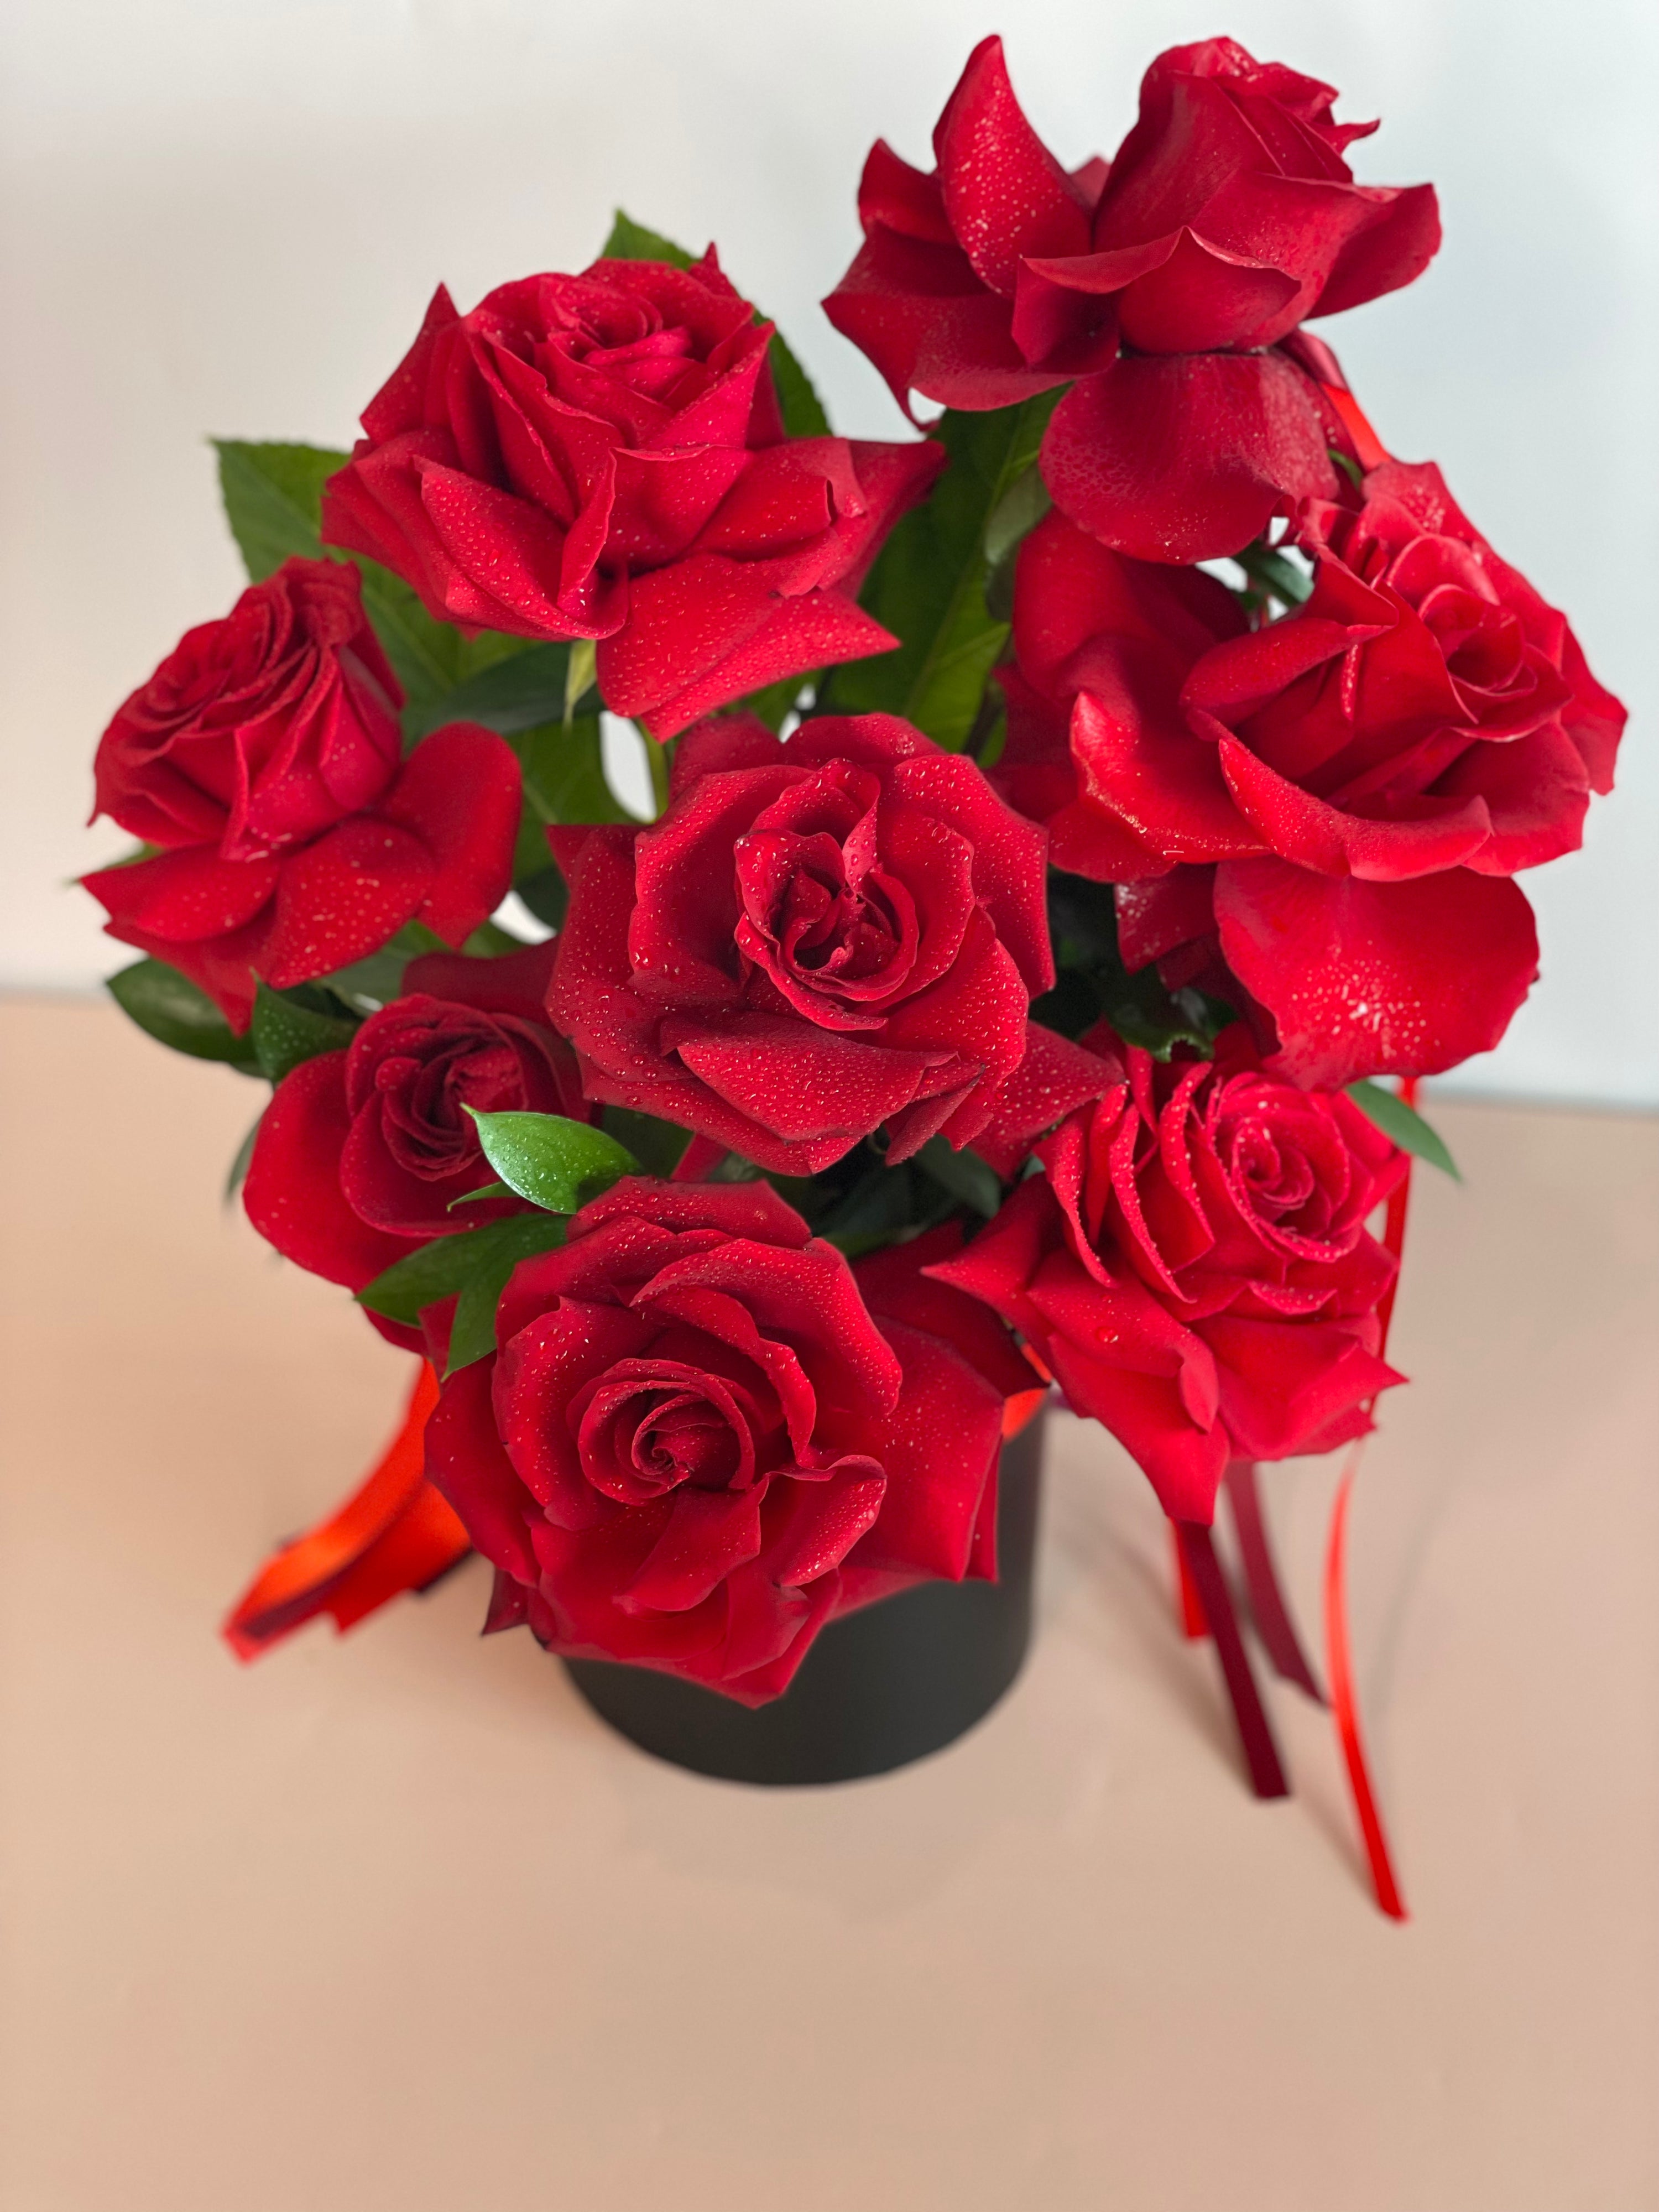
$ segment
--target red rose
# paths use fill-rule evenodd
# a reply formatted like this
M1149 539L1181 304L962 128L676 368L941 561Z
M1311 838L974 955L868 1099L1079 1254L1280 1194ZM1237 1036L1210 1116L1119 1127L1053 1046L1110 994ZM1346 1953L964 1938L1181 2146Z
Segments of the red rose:
M972 760L948 753L896 717L878 714L810 720L785 744L750 717L709 720L689 733L678 749L670 808L653 828L553 831L571 894L549 1001L556 1024L577 1048L588 1096L644 1109L712 1137L775 1172L815 1173L884 1123L896 1162L941 1131L958 1147L972 1139L1024 1051L1027 1003L1054 981L1044 902L1044 836L1000 800Z
M1109 545L1148 561L1190 561L1237 551L1294 499L1335 491L1326 447L1347 445L1341 422L1317 387L1325 372L1292 338L1304 318L1346 309L1413 280L1438 246L1439 228L1433 190L1356 186L1342 151L1371 126L1334 124L1333 88L1253 58L1231 40L1213 40L1160 55L1143 80L1140 118L1113 161L1066 174L1030 129L1009 85L999 40L977 47L934 132L937 171L923 176L878 143L866 168L859 204L866 244L825 307L832 322L870 355L904 405L912 389L959 409L998 407L1079 379L1055 413L1043 445L1042 471L1059 506Z
M1492 550L1452 502L1436 468L1388 462L1369 473L1359 512L1316 503L1304 514L1300 534L1316 561L1314 595L1297 615L1218 644L1193 665L1172 712L1166 686L1125 698L1079 698L1071 732L1085 815L1099 828L1099 848L1072 864L1100 879L1154 877L1176 863L1220 863L1213 892L1220 949L1231 968L1277 1018L1288 1065L1306 1081L1334 1083L1382 1070L1430 1073L1496 1044L1534 975L1536 952L1527 902L1505 877L1577 847L1589 791L1608 789L1625 711L1591 677L1567 623Z
M655 1666L757 1705L786 1689L819 1626L835 1612L924 1577L992 1574L995 1469L1004 1394L1030 1381L1005 1334L981 1335L969 1300L938 1305L912 1263L872 1274L870 1310L847 1263L765 1185L677 1185L629 1177L572 1218L563 1249L519 1264L499 1306L497 1355L450 1376L428 1431L428 1471L498 1572L489 1627L526 1624L551 1649Z
M1276 64L1260 64L1231 39L1215 39L1158 56L1143 79L1139 117L1115 157L1093 222L1092 252L1080 260L1035 262L1030 280L1070 297L1073 313L1115 301L1124 349L1118 362L1060 402L1044 442L1042 471L1059 506L1107 544L1148 560L1193 561L1237 551L1295 499L1334 492L1326 446L1348 444L1315 380L1324 374L1317 355L1281 347L1306 318L1343 311L1413 282L1437 250L1441 230L1433 189L1358 186L1344 157L1347 144L1376 127L1334 122L1334 89ZM1059 299L1044 302L1048 320L1063 318Z
M1165 1066L1127 1048L1127 1080L1070 1118L1038 1147L1048 1176L1025 1182L963 1255L929 1271L983 1299L1024 1332L1076 1409L1102 1421L1139 1462L1171 1516L1207 1522L1229 1458L1270 1459L1325 1450L1370 1429L1369 1400L1400 1378L1378 1357L1377 1304L1395 1275L1395 1261L1364 1230L1365 1218L1400 1177L1404 1158L1341 1093L1312 1094L1264 1074L1242 1027L1220 1039L1213 1062L1175 1058Z
M464 318L441 287L411 350L362 416L365 437L324 493L324 537L371 556L408 580L434 617L536 639L598 639L598 676L606 704L665 738L715 706L793 673L887 649L896 641L854 604L858 585L893 521L926 493L944 458L938 447L786 439L766 353L771 333L720 273L712 249L691 270L647 262L601 260L580 276L545 274L500 287Z
M356 1291L422 1242L477 1227L525 1207L516 1197L481 1200L452 1212L452 1202L495 1180L469 1113L526 1110L588 1119L573 1054L547 1023L543 1004L555 948L552 941L494 959L430 954L409 963L403 996L368 1018L348 1048L305 1060L281 1082L258 1127L243 1195L252 1225L287 1257L307 1270Z
M1096 732L1133 732L1137 744L1155 750L1186 735L1177 702L1192 664L1219 641L1242 635L1248 626L1237 598L1220 582L1200 570L1134 561L1114 552L1055 513L1039 524L1021 546L1016 567L1013 616L1014 665L998 671L1007 703L1007 740L991 780L1019 811L1047 824L1054 866L1102 881L1141 875L1148 866L1146 847L1120 814L1105 812L1093 793L1092 767ZM1206 810L1195 803L1192 830L1201 836Z
M107 933L176 966L216 1000L236 1030L246 1029L258 977L281 989L333 972L377 949L412 918L457 945L492 912L508 890L520 805L519 763L501 738L478 726L459 723L433 733L402 767L397 711L402 695L362 613L357 572L348 564L294 560L244 593L228 618L193 629L113 720L98 750L96 809L167 852L82 879L108 911Z
M319 836L343 817L374 805L396 777L402 753L398 713L404 696L362 609L359 573L349 563L294 559L244 592L228 617L193 629L112 719L96 751L94 817L104 813L142 841L170 848L211 844L226 860L258 860Z

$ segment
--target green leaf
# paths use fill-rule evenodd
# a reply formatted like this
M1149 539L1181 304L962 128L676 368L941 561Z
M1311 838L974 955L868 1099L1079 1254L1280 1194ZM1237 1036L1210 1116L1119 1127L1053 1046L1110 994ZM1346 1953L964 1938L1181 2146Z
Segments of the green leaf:
M473 721L509 738L562 716L566 698L570 648L563 643L531 645L465 678L451 690L404 714L405 740L412 744L433 729L453 721Z
M605 1104L601 1109L602 1127L630 1152L646 1174L665 1180L671 1176L690 1143L690 1133L676 1125L635 1109Z
M1463 1179L1445 1143L1431 1126L1399 1096L1366 1079L1347 1085L1347 1096L1385 1135L1401 1149L1420 1158L1459 1182Z
M349 1046L359 1024L324 1009L322 993L278 993L260 981L257 984L255 1007L250 1032L261 1072L275 1085L303 1061Z
M237 1036L215 1002L176 969L159 960L146 958L107 978L106 988L127 1016L149 1035L173 1049L200 1059L229 1064L246 1074L261 1073L252 1036Z
M664 236L635 222L620 208L615 211L612 230L602 250L602 258L665 262L684 270L693 266L695 257Z
M988 1219L996 1214L1002 1202L1002 1182L989 1164L970 1149L956 1152L941 1134L928 1139L915 1156L917 1165L954 1197Z
M597 642L591 639L574 641L568 647L561 720L567 729L574 722L578 706L597 683Z
M551 721L510 738L523 769L526 807L544 823L631 823L635 819L616 798L605 776L599 721L596 716L583 716L567 726L562 720ZM540 866L548 865L548 852L544 839L540 846Z
M424 1308L461 1291L478 1273L506 1265L507 1273L520 1260L554 1248L563 1240L563 1222L540 1212L516 1216L471 1231L438 1237L395 1262L356 1296L358 1303L389 1318L413 1326Z
M559 869L546 861L545 836L539 824L530 824L527 817L520 830L520 852L522 855L526 826L533 829L542 861L538 866L526 862L527 872L515 874L515 891L530 912L550 929L556 932L563 927L568 903L568 886Z
M945 445L951 459L927 503L902 518L888 539L860 597L862 606L902 641L899 649L835 669L828 677L819 704L836 712L888 711L905 716L951 750L963 750L976 726L989 674L1007 641L1008 623L994 616L986 603L988 529L1015 486L1032 468L1056 394L1048 394L1014 407L975 415L947 411L933 434ZM1004 514L1004 534L1012 520Z
M216 441L222 492L227 516L252 580L262 580L290 556L345 558L322 545L319 536L323 484L350 458L345 452L295 444ZM520 649L516 642L488 637L470 647L454 626L433 621L410 588L375 562L353 556L362 577L364 606L408 697L410 708L421 712L453 690L476 667Z
M498 1181L493 1181L448 1201L446 1212L453 1212L457 1207L483 1200L514 1195L507 1185Z
M641 1172L635 1155L602 1129L558 1115L526 1112L479 1113L469 1107L486 1160L511 1190L550 1212L572 1213L623 1176Z
M776 733L788 714L797 707L804 689L816 680L811 675L787 677L737 702L732 711L744 711L753 714Z
M1233 556L1248 577L1288 607L1300 606L1311 596L1313 579L1305 568L1298 567L1282 552L1257 539Z
M822 437L831 434L828 416L806 373L782 337L775 331L769 346L769 356L785 428L791 438Z
M402 994L404 973L410 961L425 952L450 950L436 934L419 923L407 923L382 950L325 977L326 987L355 1012L368 1014Z

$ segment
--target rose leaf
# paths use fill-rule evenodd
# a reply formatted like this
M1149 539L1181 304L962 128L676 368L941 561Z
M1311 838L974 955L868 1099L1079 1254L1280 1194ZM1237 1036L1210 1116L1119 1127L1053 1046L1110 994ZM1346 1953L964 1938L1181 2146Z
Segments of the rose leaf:
M1362 1079L1347 1085L1346 1096L1386 1135L1402 1150L1419 1157L1457 1181L1463 1180L1449 1149L1436 1130L1400 1097L1370 1079Z
M479 1113L469 1106L486 1160L509 1188L544 1211L573 1213L623 1176L640 1173L639 1164L629 1151L604 1130L558 1115L526 1112Z

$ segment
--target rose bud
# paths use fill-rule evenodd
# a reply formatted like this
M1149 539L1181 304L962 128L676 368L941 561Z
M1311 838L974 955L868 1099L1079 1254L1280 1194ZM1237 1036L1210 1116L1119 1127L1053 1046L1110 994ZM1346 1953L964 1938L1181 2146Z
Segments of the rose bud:
M867 1304L851 1269L766 1184L699 1185L627 1178L572 1218L563 1248L519 1264L497 1309L498 1352L449 1376L428 1431L427 1470L497 1572L488 1628L526 1625L550 1649L657 1667L756 1705L785 1690L822 1624L836 1612L924 1578L994 1574L996 1463L1005 1397L1032 1379L1000 1324L986 1337L970 1300L921 1277L920 1255L872 1271Z
M295 1265L356 1291L420 1243L526 1210L511 1194L455 1206L454 1202L494 1181L468 1109L484 1113L525 1110L588 1120L573 1053L548 1023L543 1004L555 948L551 941L493 959L432 954L409 963L403 995L366 1019L349 1048L307 1060L282 1080L259 1126L243 1192L252 1225ZM388 1323L383 1332L415 1343L415 1336Z
M815 718L784 744L750 716L705 721L680 741L668 811L652 828L552 831L571 894L549 1000L556 1024L577 1048L587 1095L678 1121L775 1172L814 1173L884 1126L890 1161L902 1160L940 1131L957 1147L972 1140L1025 1051L1028 1002L1054 981L1044 902L1044 836L999 799L975 762L944 750L896 717Z
M295 559L242 594L228 617L194 629L112 719L97 751L95 810L164 852L82 878L109 913L108 933L177 967L216 1000L235 1030L247 1027L258 976L280 989L328 974L376 950L412 918L458 945L507 895L519 815L520 769L508 746L490 731L460 723L434 733L400 766L399 689L362 610L358 573L350 564Z
M1315 502L1298 526L1316 565L1313 596L1297 614L1218 643L1189 667L1176 708L1152 684L1079 697L1070 735L1081 789L1076 809L1101 842L1073 834L1073 866L1104 880L1158 877L1174 863L1217 863L1212 911L1220 955L1278 1024L1286 1068L1304 1082L1336 1084L1379 1072L1433 1073L1497 1043L1536 972L1536 948L1528 903L1506 877L1578 848L1589 793L1609 789L1625 709L1592 678L1568 623L1490 548L1452 501L1437 468L1387 462L1368 474L1359 511Z
M1036 1147L1048 1175L1023 1182L994 1221L959 1255L928 1272L981 1297L1023 1333L1077 1411L1102 1421L1139 1462L1171 1516L1209 1522L1219 1480L1231 1457L1265 1460L1326 1450L1369 1431L1375 1393L1402 1379L1380 1359L1377 1308L1396 1266L1364 1224L1402 1174L1405 1158L1342 1093L1310 1093L1265 1074L1242 1026L1224 1031L1211 1062L1176 1054L1165 1065L1102 1032L1097 1040L1127 1062L1127 1079L1073 1115Z
M665 738L714 707L792 674L890 648L897 641L855 605L859 583L896 518L926 494L944 459L939 447L786 438L767 354L771 331L723 276L712 249L696 267L601 259L580 276L539 275L500 287L464 318L441 287L411 350L363 414L364 438L324 493L325 539L369 555L409 581L434 617L535 639L594 639L605 703Z

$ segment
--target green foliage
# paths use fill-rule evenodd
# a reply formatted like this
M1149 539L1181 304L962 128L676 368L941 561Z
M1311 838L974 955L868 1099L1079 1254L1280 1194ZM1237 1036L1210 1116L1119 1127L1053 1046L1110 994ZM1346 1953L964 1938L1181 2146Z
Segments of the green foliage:
M689 1133L680 1127L638 1110L608 1104L601 1109L601 1124L605 1131L630 1152L644 1173L664 1180L671 1176L690 1142Z
M782 338L775 332L768 350L786 430L792 438L830 435L828 417L806 374ZM660 261L684 270L694 265L694 257L666 237L632 221L623 210L617 210L611 232L603 250L605 258ZM769 319L757 309L756 322Z
M935 1135L915 1155L918 1166L952 1197L988 1219L996 1215L1002 1201L1002 1184L994 1169L971 1148L956 1151L942 1135Z
M479 724L509 738L564 716L571 647L563 642L530 645L459 682L453 688L405 713L404 722L406 742L412 744L441 724L461 720Z
M549 1212L572 1213L623 1176L640 1173L639 1163L626 1147L600 1128L558 1115L526 1112L478 1113L469 1107L486 1160L511 1190Z
M260 981L256 985L256 1001L250 1034L261 1073L275 1085L295 1067L312 1058L349 1046L359 1023L341 1010L343 1002L328 993L307 985L287 992L276 992Z
M1458 1182L1462 1175L1443 1139L1425 1120L1396 1094L1366 1079L1347 1085L1347 1096L1385 1135L1401 1149L1428 1162Z
M548 722L509 737L523 769L526 806L544 824L631 822L634 818L613 794L605 777L599 722L597 715L586 715L568 723ZM547 848L544 839L540 849L541 866L546 866Z
M1256 597L1272 597L1291 610L1304 605L1312 593L1313 578L1307 568L1299 565L1283 550L1268 545L1263 539L1257 539L1233 556L1251 582L1258 587Z
M695 257L662 234L634 222L623 210L616 210L612 229L602 250L602 258L662 261L682 270L692 267Z
M413 1327L423 1309L459 1292L481 1272L494 1271L505 1261L508 1271L521 1259L553 1248L563 1240L563 1222L538 1212L514 1216L474 1230L436 1238L399 1259L356 1295L358 1303L389 1318Z
M256 1075L262 1073L252 1036L236 1035L215 1002L176 969L159 960L146 957L107 979L106 987L121 1008L146 1033L173 1049L197 1058L230 1065L241 1073Z
M948 448L949 464L927 503L902 518L889 538L860 595L860 605L902 641L895 651L836 668L827 677L819 704L836 712L888 711L905 716L951 750L966 747L981 715L988 678L1006 645L1009 626L986 605L988 530L997 520L996 543L1006 562L1027 512L1036 520L1036 495L1026 489L1010 508L1004 505L1031 470L1056 395L1045 395L1015 407L977 414L946 412L933 434Z
M1166 992L1153 967L1130 973L1119 954L1112 886L1051 871L1048 882L1049 921L1058 971L1056 988L1032 1004L1031 1016L1044 1025L1074 1037L1104 1018L1124 1041L1166 1060L1176 1043L1186 1042L1207 1054L1219 1031L1237 1017L1232 1008L1194 989Z
M352 963L325 978L326 988L343 1002L349 1012L366 1015L402 994L404 972L410 960L426 952L447 950L441 938L420 923L408 923L380 951Z

